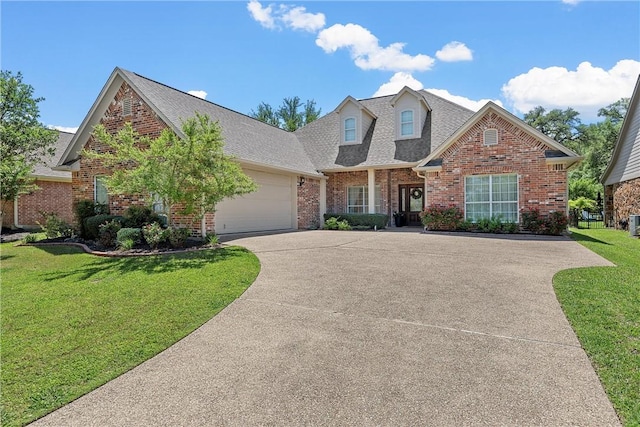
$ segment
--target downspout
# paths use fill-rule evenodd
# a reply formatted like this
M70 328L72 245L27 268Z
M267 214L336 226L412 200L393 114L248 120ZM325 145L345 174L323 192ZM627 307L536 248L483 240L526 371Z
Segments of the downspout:
M14 224L15 228L20 228L19 224L18 213L18 196L16 196L13 202L14 212Z

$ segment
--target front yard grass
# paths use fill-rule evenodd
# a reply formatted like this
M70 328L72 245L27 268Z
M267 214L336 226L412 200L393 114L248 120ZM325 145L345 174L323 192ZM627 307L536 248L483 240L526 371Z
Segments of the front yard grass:
M23 425L40 417L109 381L155 355L195 330L243 293L255 279L260 269L258 259L250 252L238 246L172 255L131 258L102 258L83 253L78 248L62 246L48 247L18 246L8 243L0 246L2 282L1 327L1 420L3 426Z
M640 240L631 238L627 232L603 229L572 229L572 237L581 244L614 263L618 267L599 267L583 268L561 271L554 278L554 286L559 302L591 361L617 413L625 426L640 426Z

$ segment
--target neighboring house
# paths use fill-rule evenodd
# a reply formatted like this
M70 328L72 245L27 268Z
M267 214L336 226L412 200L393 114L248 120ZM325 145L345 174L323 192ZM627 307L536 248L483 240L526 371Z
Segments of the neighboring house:
M630 215L640 215L640 76L639 76L625 117L610 162L601 179L604 189L604 207L606 224L610 226L621 227L621 222L628 221Z
M52 169L57 165L73 137L73 133L58 131L58 138L54 147L55 151L52 157L43 158L42 162L36 166L32 175L35 179L35 183L39 189L29 194L21 195L13 202L13 209L8 209L4 221L5 226L29 229L39 228L38 222L43 222L43 213L55 213L66 222L71 224L74 220L72 205L72 194L71 173Z
M259 187L255 193L222 202L215 213L207 215L196 231L223 233L318 227L324 213L405 213L409 225L420 225L419 212L430 204L457 205L476 218L500 213L517 222L520 210L537 208L543 214L567 210L567 169L581 159L576 154L547 137L491 102L477 113L425 91L416 91L406 87L396 95L360 100L348 96L334 111L294 132L288 132L120 68L116 67L61 159L57 168L72 171L74 200L89 198L109 203L112 213L122 213L130 204L150 204L149 195L108 196L100 179L111 172L95 161L81 158L82 148L96 146L90 132L100 122L111 132L116 132L129 120L140 134L156 136L167 127L181 136L180 120L193 116L196 111L220 122L225 140L225 152L235 156L245 172L257 182Z

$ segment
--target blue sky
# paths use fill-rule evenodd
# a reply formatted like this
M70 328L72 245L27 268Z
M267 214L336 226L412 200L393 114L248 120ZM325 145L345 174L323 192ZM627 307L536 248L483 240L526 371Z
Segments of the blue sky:
M269 2L265 1L197 2L27 2L1 1L1 69L22 72L24 81L34 86L36 95L47 98L40 106L43 124L70 129L78 127L116 65L184 91L195 91L208 100L246 114L263 100L277 107L283 97L298 96L303 100L314 99L324 114L331 112L347 95L364 98L397 92L405 84L417 89L424 88L477 110L486 100L493 100L519 116L539 104L549 109L574 107L585 122L596 120L597 109L631 94L640 70L640 2L551 1L433 2Z

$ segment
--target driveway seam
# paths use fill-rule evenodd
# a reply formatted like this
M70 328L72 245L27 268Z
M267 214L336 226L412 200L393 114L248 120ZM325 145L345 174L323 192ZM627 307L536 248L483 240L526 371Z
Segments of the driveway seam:
M446 331L455 332L472 335L476 335L508 340L550 345L569 348L582 349L580 345L538 339L510 336L470 330L450 327L400 319L350 314L343 312L285 303L276 302L262 299L252 298L241 298L242 300L260 303L267 305L273 305L323 313L332 315L336 315L359 319L380 321L417 326L423 328L437 329Z

